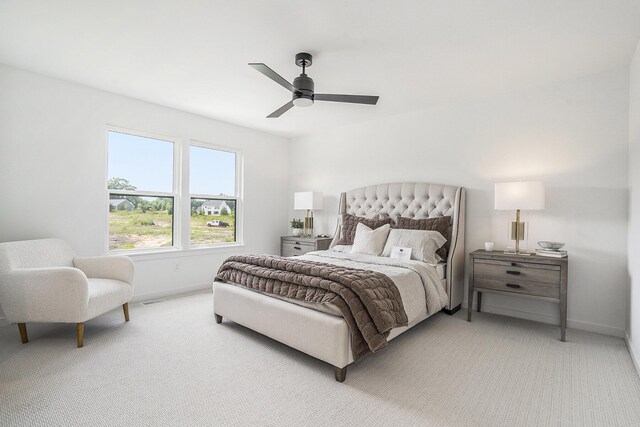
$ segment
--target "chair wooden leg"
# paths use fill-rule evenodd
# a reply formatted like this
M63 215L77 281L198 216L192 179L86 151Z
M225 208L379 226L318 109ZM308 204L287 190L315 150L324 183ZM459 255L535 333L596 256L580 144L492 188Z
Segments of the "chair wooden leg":
M346 366L342 368L334 367L334 372L335 380L341 383L345 381L347 372L347 366Z
M122 305L125 319L128 323L129 319L129 310L128 303L126 303Z
M223 316L219 315L215 313L214 314L216 323L219 324L221 324L223 319Z
M76 332L77 330L77 347L81 349L84 345L84 323L77 323Z
M27 333L26 324L24 323L18 323L19 330L22 343L24 344L28 343L28 337Z

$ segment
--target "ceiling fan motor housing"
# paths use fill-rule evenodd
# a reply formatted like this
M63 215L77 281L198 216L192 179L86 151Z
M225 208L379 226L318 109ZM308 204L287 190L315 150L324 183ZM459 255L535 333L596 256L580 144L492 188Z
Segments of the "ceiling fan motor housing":
M294 79L293 84L296 90L293 94L293 100L295 105L300 106L308 106L313 104L314 87L314 83L312 79L305 74L302 74Z

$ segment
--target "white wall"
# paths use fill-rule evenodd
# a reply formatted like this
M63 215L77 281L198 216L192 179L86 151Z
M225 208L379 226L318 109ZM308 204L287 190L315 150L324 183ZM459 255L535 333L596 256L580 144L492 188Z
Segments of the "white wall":
M480 248L484 241L493 240L499 246L506 245L507 223L513 213L493 211L493 182L526 179L542 179L547 185L547 210L531 214L531 243L541 239L564 241L570 254L568 310L569 326L622 336L625 328L627 288L626 247L628 204L627 183L628 99L628 70L624 69L511 94L500 95L394 116L374 122L363 123L292 140L290 161L291 175L291 191L309 190L325 192L325 208L316 214L316 231L330 234L334 232L339 192L365 185L387 182L416 181L462 185L467 188L467 251ZM485 298L487 311L506 313L542 321L557 322L559 318L557 304L491 295ZM301 212L290 211L290 215L302 216Z
M105 206L106 124L163 135L187 138L244 149L244 239L247 247L234 250L255 253L279 253L279 236L287 231L288 140L221 122L0 65L0 241L6 241L48 237L62 237L81 255L100 255L104 253L106 212ZM158 259L136 259L136 299L169 293L210 285L219 266L230 250L211 253L183 253L178 257ZM174 262L180 262L180 272L174 272Z
M628 240L629 244L629 274L631 279L629 301L629 316L627 336L629 347L638 371L640 372L640 41L635 52L630 70L630 94L629 117L629 175L630 197L629 232Z

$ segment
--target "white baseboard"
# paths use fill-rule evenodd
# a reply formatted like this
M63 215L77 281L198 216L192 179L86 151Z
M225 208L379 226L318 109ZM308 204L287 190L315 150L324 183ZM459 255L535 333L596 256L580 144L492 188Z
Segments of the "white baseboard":
M634 349L628 333L625 333L625 341L627 345L631 358L637 373L640 377L640 359L638 358L640 355L634 351Z
M191 292L204 290L207 289L212 290L212 283L208 283L206 284L194 285L190 286L175 288L170 289L161 291L150 292L139 294L135 294L131 302L141 302L149 300L167 297Z
M482 311L490 313L514 317L535 321L543 323L557 325L559 322L558 317L542 314L512 309L503 307L495 306L484 303L482 305ZM624 329L612 327L611 326L588 322L571 319L567 319L567 327L571 328L623 338L625 337L625 333ZM463 305L466 307L466 303Z

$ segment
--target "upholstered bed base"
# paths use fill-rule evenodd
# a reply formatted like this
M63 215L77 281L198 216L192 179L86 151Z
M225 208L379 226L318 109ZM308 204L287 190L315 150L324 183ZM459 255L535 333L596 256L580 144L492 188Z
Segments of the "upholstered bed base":
M216 282L213 287L213 311L217 315L237 323L328 363L338 368L343 368L354 361L350 343L351 342L347 325L343 318L294 304L231 284ZM393 329L387 340L393 339L431 315L424 315L407 326Z
M213 305L214 313L242 325L340 368L353 362L348 326L342 317L334 316L271 297L230 284L216 282L213 288Z

